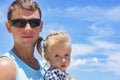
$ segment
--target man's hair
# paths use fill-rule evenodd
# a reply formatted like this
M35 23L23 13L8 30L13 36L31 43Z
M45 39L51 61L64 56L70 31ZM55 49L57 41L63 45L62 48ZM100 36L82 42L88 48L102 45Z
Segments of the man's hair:
M11 20L13 18L14 12L15 10L19 9L23 9L31 11L36 11L37 9L40 15L40 19L42 15L41 10L39 7L39 5L35 2L33 1L35 0L16 0L14 1L13 2L9 7L7 17L8 20Z

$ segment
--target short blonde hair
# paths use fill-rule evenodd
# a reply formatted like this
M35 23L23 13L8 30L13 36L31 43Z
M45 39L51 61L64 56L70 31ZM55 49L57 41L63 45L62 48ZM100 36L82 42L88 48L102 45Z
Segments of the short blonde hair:
M67 32L63 31L59 31L57 32L55 31L53 32L46 37L43 47L44 49L44 53L47 54L51 52L50 48L56 44L58 44L62 42L67 42L71 43L71 40Z
M38 10L40 17L41 18L42 17L42 13L40 8L38 4L35 2L33 1L35 0L17 0L13 1L13 2L9 7L7 15L7 19L10 20L12 20L13 19L14 11L18 9L18 10L21 9L32 11L34 11Z

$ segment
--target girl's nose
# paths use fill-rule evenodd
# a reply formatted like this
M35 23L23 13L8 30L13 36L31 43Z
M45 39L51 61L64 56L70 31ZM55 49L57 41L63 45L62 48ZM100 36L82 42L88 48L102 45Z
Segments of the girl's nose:
M63 56L62 61L63 62L67 61L66 60Z

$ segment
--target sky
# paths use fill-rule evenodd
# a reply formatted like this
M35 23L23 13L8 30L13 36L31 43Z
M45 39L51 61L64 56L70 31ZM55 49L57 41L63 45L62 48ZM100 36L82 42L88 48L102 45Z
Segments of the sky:
M72 42L72 51L71 64L67 71L70 74L76 79L74 80L120 80L120 30L120 0L35 0L39 5L41 7L42 13L42 19L44 23L43 27L43 31L39 34L43 37L46 37L47 34L49 34L50 30L54 30L58 31L60 30L64 30L68 32L71 38ZM5 23L7 20L6 16L7 14L8 7L13 0L1 0L0 3L0 31L0 55L4 54L5 52L10 50L12 48L13 44L13 39L11 35L7 31L5 27ZM35 51L35 55L38 59L39 58L39 54Z

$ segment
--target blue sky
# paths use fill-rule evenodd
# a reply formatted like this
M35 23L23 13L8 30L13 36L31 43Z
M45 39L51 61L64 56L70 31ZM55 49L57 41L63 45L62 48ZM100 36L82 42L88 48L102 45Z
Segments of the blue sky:
M68 69L68 73L72 75L76 80L120 80L120 31L119 33L120 27L120 0L36 0L39 4L42 10L43 15L42 19L44 22L43 32L41 33L42 37L46 37L50 30L64 30L68 32L72 40L72 56L71 65ZM9 5L13 0L1 0L0 3L0 28L1 26L0 33L0 38L1 36L0 43L0 55L1 55L7 51L10 50L13 45L13 40L11 36L7 31L5 27L6 16L7 14L7 9ZM37 58L40 58L37 56L39 56L37 52L35 52Z

